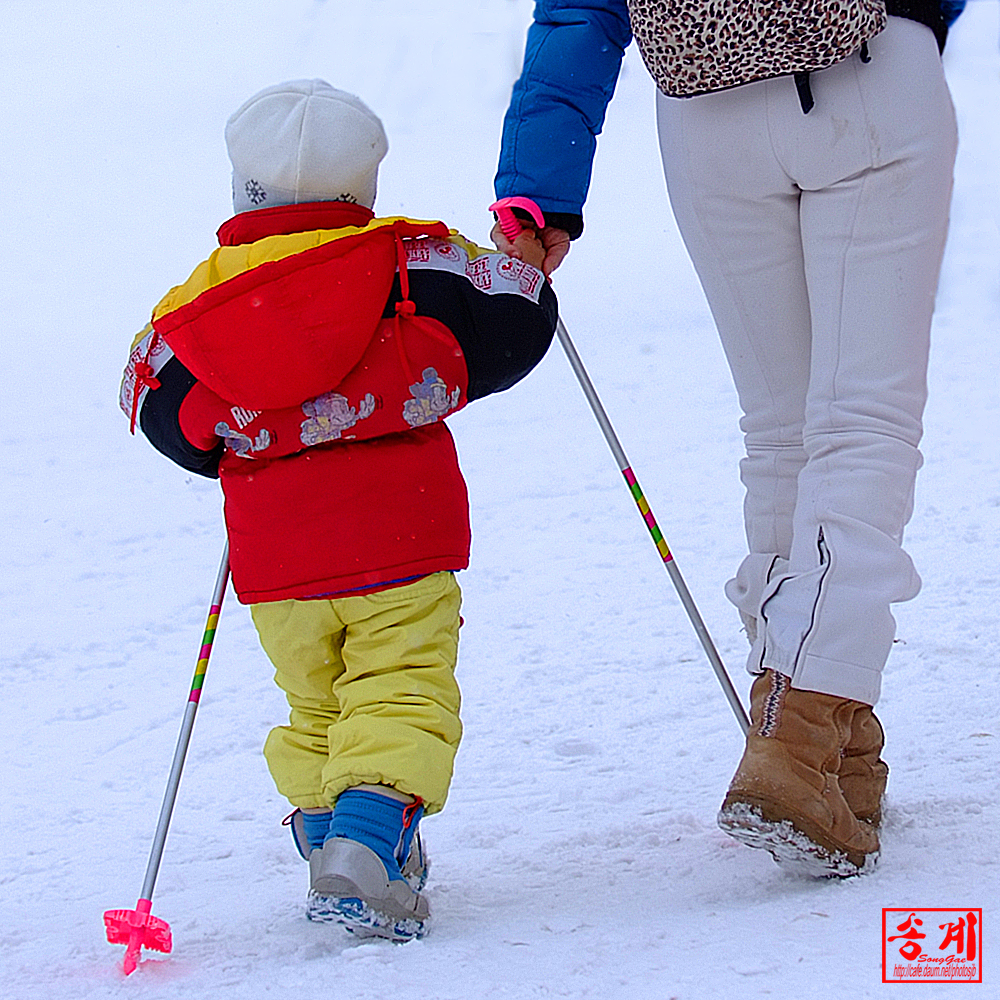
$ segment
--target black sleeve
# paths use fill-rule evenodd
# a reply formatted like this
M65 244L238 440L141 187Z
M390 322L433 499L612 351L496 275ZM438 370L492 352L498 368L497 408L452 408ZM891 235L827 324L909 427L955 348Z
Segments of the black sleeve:
M544 218L546 226L562 230L568 233L571 240L576 240L582 235L584 227L582 213L546 212ZM534 227L535 223L529 212L519 208L511 209L517 217L529 227Z
M225 447L222 441L212 451L204 451L191 445L184 436L179 423L179 412L182 402L196 382L195 378L177 358L173 357L165 363L156 376L160 383L159 388L147 392L140 407L139 423L144 434L155 448L186 470L210 478L218 478L218 467Z
M452 272L427 269L411 269L409 273L410 297L415 303L417 313L440 321L454 334L464 354L469 378L468 401L507 389L526 376L542 359L552 340L558 316L558 308L555 294L547 283L543 286L538 304L518 294L488 294L479 290L464 276ZM399 277L397 273L384 314L387 318L394 315L395 304L401 300Z

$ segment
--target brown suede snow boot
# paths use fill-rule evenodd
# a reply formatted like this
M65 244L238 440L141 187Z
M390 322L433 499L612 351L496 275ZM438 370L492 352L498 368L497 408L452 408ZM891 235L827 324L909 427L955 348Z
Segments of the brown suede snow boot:
M879 844L874 827L854 815L842 792L838 777L843 754L851 739L854 716L868 707L852 700L792 688L787 677L769 669L756 679L751 689L751 725L745 752L719 813L718 822L724 831L749 846L765 848L782 866L816 876L850 876L870 869L877 859Z
M855 816L876 828L880 826L882 815L882 802L890 769L880 757L884 744L884 731L877 717L869 706L862 705L853 716L849 741L843 752L838 775L840 787L844 797Z
M856 817L877 828L881 825L883 800L889 771L888 766L880 757L884 744L884 730L869 705L862 705L852 718L851 735L842 755L838 776L843 796ZM752 646L757 636L757 619L740 609L739 614L749 641Z

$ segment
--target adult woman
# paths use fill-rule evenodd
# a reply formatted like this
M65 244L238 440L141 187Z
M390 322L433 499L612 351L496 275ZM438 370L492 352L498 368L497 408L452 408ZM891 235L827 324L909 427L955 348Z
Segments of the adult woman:
M889 604L916 596L920 580L900 541L911 512L926 384L929 327L945 236L956 140L954 117L938 54L963 1L783 0L767 5L641 0L596 3L540 0L529 35L525 62L505 122L496 194L531 196L546 214L547 272L552 273L579 232L595 143L632 28L657 85L657 123L670 202L712 310L739 394L747 454L741 465L748 553L726 589L751 637L751 728L745 753L719 814L720 826L743 842L770 850L777 860L816 874L854 874L874 864L887 768L880 758L883 732L872 711L895 630ZM746 12L767 6L757 24Z

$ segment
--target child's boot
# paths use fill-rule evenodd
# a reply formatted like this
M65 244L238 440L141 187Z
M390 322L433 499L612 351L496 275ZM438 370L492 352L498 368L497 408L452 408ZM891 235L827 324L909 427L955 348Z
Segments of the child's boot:
M751 693L751 725L744 754L717 818L723 830L749 846L767 849L782 866L816 876L847 876L864 872L874 865L879 851L878 835L870 824L857 818L843 795L838 778L843 753L851 740L853 721L858 712L871 711L859 702L815 692L793 689L788 677L768 669L754 681Z
M325 841L333 816L332 810L305 810L298 808L283 820L283 825L289 826L296 848L303 859L308 862L313 851L321 849ZM420 892L426 884L429 870L429 860L419 829L414 836L408 856L401 868L403 876L415 892Z
M338 799L323 843L309 853L311 884L307 912L309 920L339 923L355 934L404 941L423 936L430 913L427 901L418 891L426 877L426 863L417 830L424 809L421 801L380 786L361 786L344 791Z

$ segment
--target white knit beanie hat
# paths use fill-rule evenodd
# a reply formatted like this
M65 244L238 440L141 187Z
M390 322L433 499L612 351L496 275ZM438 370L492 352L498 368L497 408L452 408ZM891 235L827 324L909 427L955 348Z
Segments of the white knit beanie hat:
M318 201L346 201L374 207L378 166L389 148L381 120L355 95L335 89L321 79L291 81L266 88L248 100L229 119L224 133L233 169L233 202L236 213L273 206Z

